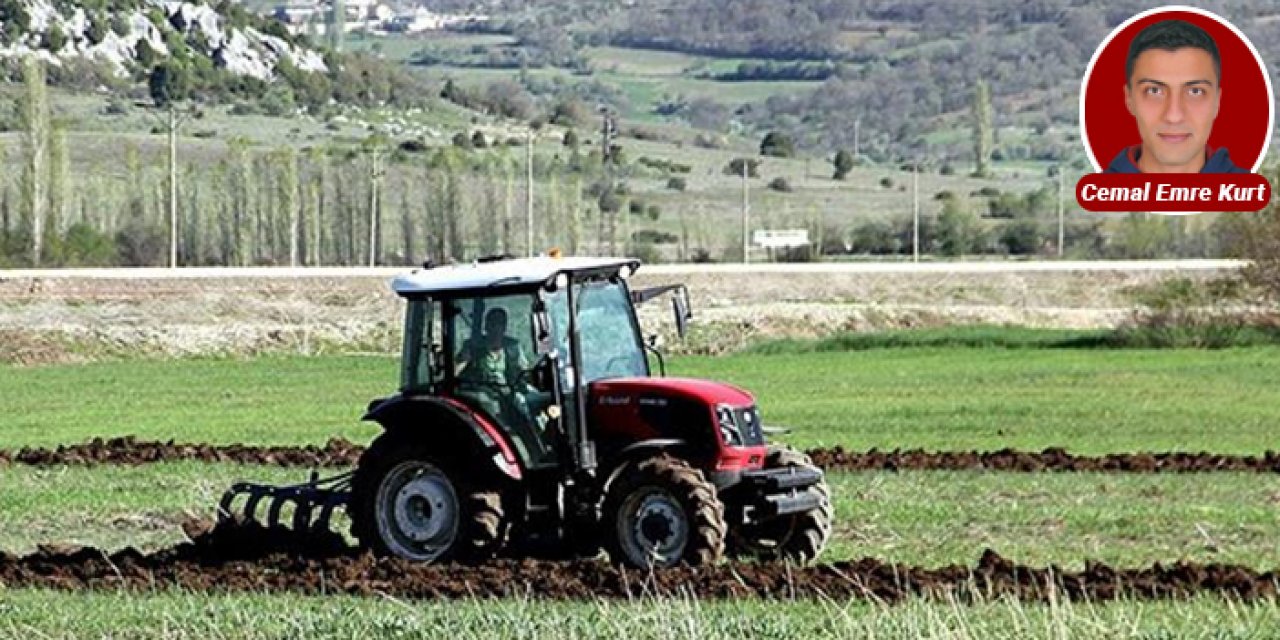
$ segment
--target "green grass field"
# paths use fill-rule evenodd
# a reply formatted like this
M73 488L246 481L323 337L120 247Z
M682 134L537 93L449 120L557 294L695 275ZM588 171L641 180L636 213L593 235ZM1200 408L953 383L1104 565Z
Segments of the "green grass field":
M793 428L789 441L801 447L842 445L854 449L878 448L977 449L1064 447L1075 453L1181 450L1256 454L1274 448L1280 392L1279 346L1212 350L924 347L838 352L674 358L668 374L719 379L755 392L767 423ZM2 432L5 447L77 442L93 436L125 435L185 441L272 443L322 442L332 435L367 441L375 429L357 421L368 400L394 391L398 381L397 360L373 355L234 359L148 360L31 368L0 367L0 394L8 409Z
M388 598L216 595L167 592L153 595L95 594L0 590L0 635L7 637L146 637L219 639L304 637L453 638L460 640L499 638L609 638L709 640L755 638L954 638L958 639L1093 638L1135 639L1166 638L1272 638L1280 621L1280 608L1268 603L1244 605L1215 597L1183 602L1060 603L1040 606L1004 601L972 605L918 601L889 606L856 602L804 601L704 601L674 598L644 599L633 602L539 602L533 598L442 603L417 603Z
M977 448L1062 446L1079 453L1182 449L1254 454L1273 447L1275 409L1280 399L1277 346L1208 350L1069 349L1010 339L1008 346L919 346L805 353L795 345L719 358L675 357L669 373L726 380L756 391L768 421L795 429L786 439L799 446ZM143 594L69 594L0 588L0 635L218 637L349 636L570 637L1267 637L1277 624L1275 604L1243 605L1212 597L1185 602L1034 605L1003 601L967 605L915 601L886 608L867 602L701 602L671 597L659 601L548 603L520 599L439 604L372 598L196 594L169 591ZM919 472L832 474L838 525L826 561L871 556L920 565L972 564L986 547L1019 562L1079 569L1088 558L1128 567L1180 560L1239 563L1262 569L1279 567L1280 476L1232 473L1181 475ZM74 442L101 435L218 442L318 443L335 434L366 442L377 430L357 421L366 400L395 388L396 361L383 357L332 357L124 361L74 366L0 368L0 393L7 410L0 429L4 448ZM24 523L0 528L0 550L27 553L39 542L61 541L102 546L156 548L180 541L182 519L209 515L222 489L240 478L277 482L303 478L306 470L224 464L168 463L129 468L0 468L0 523Z

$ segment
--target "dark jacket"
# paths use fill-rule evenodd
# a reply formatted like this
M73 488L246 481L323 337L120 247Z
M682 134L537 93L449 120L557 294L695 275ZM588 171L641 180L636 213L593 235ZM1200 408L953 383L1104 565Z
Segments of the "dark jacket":
M1225 147L1214 150L1206 147L1206 153L1210 155L1200 173L1248 173L1248 170L1234 165L1229 157L1228 151ZM1137 164L1141 148L1140 144L1123 149L1112 161L1104 173L1142 173Z

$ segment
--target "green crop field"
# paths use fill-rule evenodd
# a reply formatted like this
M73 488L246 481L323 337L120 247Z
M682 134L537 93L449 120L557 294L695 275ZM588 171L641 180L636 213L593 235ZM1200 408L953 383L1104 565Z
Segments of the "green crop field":
M755 392L767 423L794 429L789 441L800 447L843 445L850 449L920 447L939 450L1062 447L1076 453L1179 450L1258 454L1273 448L1280 395L1280 347L1264 346L1218 350L923 347L838 352L674 358L668 374L725 380ZM369 400L394 391L399 379L395 358L373 356L328 356L308 358L153 360L28 368L0 367L0 394L8 408L3 437L8 447L76 442L92 436L131 435L153 439L272 444L322 442L331 435L366 441L375 431L357 420Z
M805 353L801 345L776 345L767 353L672 358L668 373L725 380L755 391L769 423L790 426L789 442L802 447L973 449L1064 447L1078 453L1201 449L1225 453L1259 453L1274 446L1275 407L1280 405L1279 348L1267 346L1214 350L1052 348L1053 341L1014 340L1003 346L914 346ZM1209 596L1185 602L1056 603L910 601L893 607L860 601L733 602L686 599L547 603L531 598L439 604L392 599L176 592L75 594L0 588L0 636L27 636L35 630L53 636L277 637L286 634L352 636L665 637L1031 637L1264 637L1277 623L1274 603L1247 605ZM1078 570L1088 558L1126 567L1181 560L1237 563L1263 570L1280 566L1275 536L1280 529L1280 476L1239 473L1160 475L908 471L831 474L838 526L824 561L872 557L924 566L973 563L987 547L1015 561ZM3 448L78 442L93 436L124 435L195 442L320 443L334 435L366 443L377 430L357 421L365 402L396 387L396 360L376 355L120 361L83 365L0 368L0 396L5 402ZM286 482L305 477L305 469L180 462L128 467L0 468L0 549L23 554L42 542L61 541L115 549L130 545L153 550L182 540L181 521L209 514L222 490L237 479Z
M7 637L144 637L220 639L305 637L454 638L460 640L500 638L609 638L709 640L755 638L954 638L958 639L1095 638L1137 639L1158 638L1271 638L1280 622L1280 609L1271 604L1246 605L1216 598L1199 598L1186 602L1057 603L1052 605L1029 605L1010 600L972 604L914 601L891 606L857 601L706 601L676 598L645 598L632 602L540 602L532 598L420 604L391 598L322 597L194 594L167 592L147 595L95 594L0 590L0 635Z

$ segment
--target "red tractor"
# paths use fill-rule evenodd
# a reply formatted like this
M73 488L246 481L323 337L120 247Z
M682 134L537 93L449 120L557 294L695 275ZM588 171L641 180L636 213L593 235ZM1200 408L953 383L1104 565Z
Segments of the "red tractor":
M612 559L640 567L714 563L725 554L810 561L822 551L831 534L832 508L823 474L801 452L769 445L752 395L736 387L718 382L654 376L645 350L651 351L664 374L663 358L641 334L634 305L669 293L681 336L690 317L687 292L682 284L635 292L627 286L640 261L625 259L540 257L527 259L490 259L467 265L424 268L394 279L393 289L407 300L400 392L370 403L365 417L384 428L349 474L289 487L239 484L224 497L223 512L229 514L234 496L247 494L249 515L263 498L272 498L271 520L278 518L285 503L292 503L294 527L311 527L318 508L323 527L334 509L345 505L356 539L376 552L426 562L478 562L502 552L595 554L603 546Z

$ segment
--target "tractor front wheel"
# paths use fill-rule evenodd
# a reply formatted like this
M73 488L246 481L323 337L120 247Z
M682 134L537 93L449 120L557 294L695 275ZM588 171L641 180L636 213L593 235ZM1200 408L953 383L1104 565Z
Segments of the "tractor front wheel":
M503 510L501 495L497 488L464 476L448 461L432 455L415 439L387 433L379 437L361 457L352 481L352 494L348 510L352 523L352 534L365 546L379 555L396 556L420 562L443 562L448 561L479 562L494 556L505 542L508 526Z
M672 566L682 562L695 566L715 563L723 555L726 526L723 506L717 496L715 487L699 471L682 460L663 455L628 464L607 491L604 512L605 545L612 560L643 568Z

